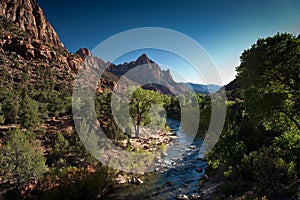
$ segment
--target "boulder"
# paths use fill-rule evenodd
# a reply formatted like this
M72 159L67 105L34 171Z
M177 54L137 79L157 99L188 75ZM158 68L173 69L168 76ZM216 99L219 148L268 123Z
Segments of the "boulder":
M136 177L132 176L130 181L129 182L133 184L139 185L144 183L141 179Z
M188 196L184 194L181 194L177 196L177 199L180 200L189 200L189 197Z

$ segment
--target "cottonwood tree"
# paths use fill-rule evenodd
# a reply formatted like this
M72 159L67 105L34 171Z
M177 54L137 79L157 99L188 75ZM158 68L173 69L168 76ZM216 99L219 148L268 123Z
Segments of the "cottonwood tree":
M299 102L300 92L299 88L300 84L300 37L296 37L290 34L278 34L273 37L269 37L265 39L259 39L256 44L252 45L251 49L244 51L241 57L241 63L239 67L237 67L238 77L240 78L242 87L245 91L245 96L246 112L250 115L252 120L258 125L262 126L269 130L273 129L275 131L280 132L285 130L292 126L296 126L297 129L300 130L300 100Z
M149 90L145 90L140 87L136 87L138 88L130 88L134 90L132 94L131 100L129 104L130 104L130 114L133 120L133 124L135 131L135 137L139 137L139 133L140 127L149 117L149 112L151 108L155 105L157 106L159 105L163 105L164 103L164 96L158 92L156 91Z

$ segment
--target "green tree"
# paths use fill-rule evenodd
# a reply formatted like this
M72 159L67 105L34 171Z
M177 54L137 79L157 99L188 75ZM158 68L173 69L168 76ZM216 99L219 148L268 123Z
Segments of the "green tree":
M6 143L1 150L0 155L0 161L1 171L0 169L1 176L4 180L17 183L16 184L18 187L21 183L25 183L33 179L37 179L44 173L46 169L45 160L43 153L41 149L41 143L33 138L33 133L29 132L24 132L18 129L9 132L9 137Z
M238 76L241 81L241 85L245 92L245 96L246 112L251 116L251 120L254 121L257 126L262 126L266 129L278 132L284 131L287 127L296 126L299 132L300 128L300 104L299 100L300 96L300 92L299 88L300 84L300 37L296 37L290 34L278 34L273 37L269 37L265 39L259 39L256 44L252 45L251 49L244 51L241 57L241 63L239 67L237 67Z
M64 135L60 132L58 132L56 138L54 146L54 153L57 155L61 155L65 153L68 149L69 148L69 144L68 140L65 139Z
M250 49L244 51L241 57L241 64L237 68L238 77L236 82L240 82L240 88L226 92L231 95L227 104L227 112L225 126L218 142L213 150L208 157L210 162L216 164L223 163L223 168L230 171L226 184L230 183L230 195L234 195L239 190L256 190L259 195L265 195L270 198L284 196L290 196L299 197L299 171L300 117L299 87L300 85L300 36L296 37L290 34L278 34L273 37L258 40Z
M9 92L0 94L3 95L1 99L2 99L3 105L2 109L4 114L5 119L5 123L18 123L20 112L20 101L18 93L16 91L13 91Z
M261 132L264 137L261 141L272 141L273 145L273 151L287 163L298 166L294 169L300 173L299 166L300 120L300 92L299 88L300 84L300 35L296 37L290 34L278 34L273 37L269 37L265 39L260 39L250 49L245 51L241 57L241 65L237 68L238 76L241 81L242 88L245 92L245 114L257 132Z
M100 139L95 132L95 130L91 128L90 127L85 118L84 117L80 124L80 134L79 134L81 142L86 146L82 146L83 149L87 148L88 152L86 150L82 150L85 155L87 156L89 155L88 153L89 151L91 155L97 155L98 152L99 154L99 147L98 143Z
M39 116L38 105L36 101L28 96L29 95L25 95L22 101L21 106L21 112L20 121L22 126L27 129L32 130L36 128L39 124L41 120L40 120Z
M0 124L3 124L5 120L5 118L2 112L2 106L0 103Z
M164 97L159 92L150 90L144 90L140 87L137 88L131 88L135 90L134 91L131 98L130 107L130 112L131 116L133 119L133 123L135 131L135 137L139 137L139 130L141 125L149 116L149 112L151 108L155 105L163 105L164 103Z

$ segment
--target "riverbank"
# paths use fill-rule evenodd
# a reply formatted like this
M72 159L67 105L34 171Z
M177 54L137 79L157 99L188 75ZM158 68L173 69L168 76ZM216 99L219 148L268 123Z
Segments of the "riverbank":
M138 138L130 138L126 140L121 141L118 143L130 153L138 153L145 154L145 156L150 156L151 160L150 161L154 167L154 171L159 171L163 165L163 159L168 156L167 152L170 146L172 146L175 141L178 137L174 132L166 130L158 129L152 129L145 127L140 127L140 134ZM134 184L139 185L144 183L145 176L145 172L142 171L138 173L126 172L120 172L115 180L114 179L113 188L115 188L123 184ZM149 165L149 169L145 168L146 171L152 171ZM146 165L148 163L142 163Z
M199 180L205 173L205 168L207 167L207 163L201 159L197 159L199 156L199 152L202 142L200 139L193 140L183 132L180 122L175 120L169 121L170 128L176 131L176 137L169 142L167 146L166 154L159 159L154 159L154 165L158 168L151 172L136 174L129 174L129 177L119 176L117 180L124 183L117 185L101 197L101 199L109 199L113 200L132 199L142 200L149 199L169 199L171 200L184 198L188 197L188 199L200 199L200 192ZM136 176L136 180L135 184L131 184L132 176ZM143 182L141 184L138 178ZM162 141L163 136L159 139ZM169 137L168 133L165 137Z
M223 185L224 175L223 169L221 166L213 171L213 173L208 173L212 175L206 175L199 181L200 187L200 191L201 198L202 200L219 199L223 199L224 197L223 193L221 191L221 186Z

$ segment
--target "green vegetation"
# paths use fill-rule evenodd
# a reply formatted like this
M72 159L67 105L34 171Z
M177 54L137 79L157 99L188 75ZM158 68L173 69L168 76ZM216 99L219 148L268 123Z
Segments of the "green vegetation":
M101 194L111 183L117 172L98 163L85 148L80 141L90 144L90 152L96 154L98 150L97 136L88 123L88 119L83 119L79 128L83 132L81 140L73 129L72 114L72 84L74 80L74 74L67 72L58 60L25 60L15 51L0 48L0 185L9 184L14 192L7 191L7 199L28 197L35 193L35 198L44 199L91 199ZM241 64L237 68L237 80L241 86L227 90L227 112L225 124L219 141L208 157L211 168L222 168L225 178L222 189L226 197L247 197L247 191L252 191L254 195L253 199L266 199L291 197L295 199L299 198L300 152L300 38L289 34L279 34L258 41L241 55ZM143 167L157 156L141 147L132 147L129 141L133 126L135 138L140 136L140 126L146 125L152 128L167 129L164 116L180 120L184 108L188 111L193 109L192 105L199 104L200 111L199 136L207 132L211 115L211 98L205 95L165 96L156 91L144 90L139 87L131 89L133 94L130 99L117 101L116 110L122 118L125 106L129 104L130 123L127 119L119 119L118 124L114 118L111 106L112 92L96 92L95 105L97 117L104 132L117 145L119 141L127 140L126 150L147 153L143 161L133 163L134 158L128 157L128 172L133 167ZM11 35L20 39L29 39L30 35L0 16L0 34ZM89 113L94 100L90 98L83 112ZM51 48L60 54L67 56L66 50ZM162 143L158 148L163 154L167 147ZM82 106L80 100L76 100L75 105ZM113 78L110 74L104 74L108 79ZM193 118L192 114L185 117ZM29 185L35 189L29 190ZM112 158L111 163L116 163Z
M27 60L23 58L19 49L4 50L1 45L0 54L0 127L0 199L13 199L34 198L56 199L60 198L67 199L80 199L94 197L102 193L104 189L110 186L115 172L101 165L90 155L82 144L77 134L73 129L72 112L72 93L74 77L74 73L66 70L59 60ZM0 17L1 32L27 42L30 37L4 18ZM69 54L66 50L62 49L60 53Z
M130 112L131 116L133 119L134 123L135 137L139 137L139 129L142 124L146 125L150 123L154 126L165 126L166 121L161 121L163 118L160 116L155 116L160 111L159 107L162 108L167 97L163 95L156 91L148 90L143 90L143 89L139 87L135 89L134 90L131 98L130 107ZM150 108L151 110L153 112L150 112Z
M32 99L27 95L25 95L22 100L21 105L21 113L20 122L23 127L30 130L33 129L38 128L36 127L40 124L40 120L38 110L38 105L36 101Z
M237 78L241 84L241 88L237 88L226 92L229 96L229 100L227 104L227 117L223 132L218 143L208 157L210 165L214 167L223 167L226 177L224 185L227 185L231 187L223 187L223 192L228 196L233 195L237 196L249 191L253 191L257 197L277 198L290 197L299 198L300 152L300 111L299 100L300 94L299 90L300 82L300 38L289 34L278 34L273 37L269 37L265 39L259 39L256 44L252 45L251 49L244 51L241 57L241 64L237 68L238 75Z
M24 132L18 129L9 132L9 137L5 145L1 150L0 155L1 176L4 180L9 182L16 183L16 187L20 186L21 183L27 183L31 180L34 180L41 177L46 170L45 161L41 147L41 143L34 138L34 134L31 132Z

